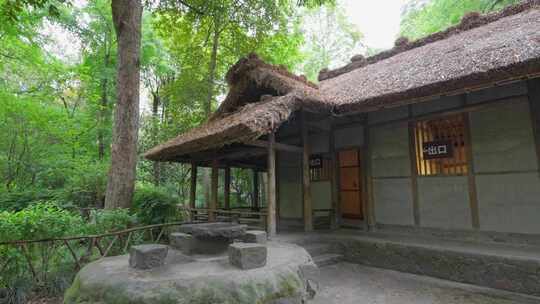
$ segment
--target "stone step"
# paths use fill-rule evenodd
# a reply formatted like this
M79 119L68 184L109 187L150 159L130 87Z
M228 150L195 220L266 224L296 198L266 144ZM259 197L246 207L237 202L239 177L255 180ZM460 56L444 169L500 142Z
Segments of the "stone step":
M325 254L324 254L313 257L313 259L315 263L318 267L320 267L337 264L338 263L343 260L343 255L339 254L329 253Z
M332 252L332 247L330 244L326 243L312 243L314 244L309 244L303 246L309 254L313 257L329 253L337 253L336 251Z

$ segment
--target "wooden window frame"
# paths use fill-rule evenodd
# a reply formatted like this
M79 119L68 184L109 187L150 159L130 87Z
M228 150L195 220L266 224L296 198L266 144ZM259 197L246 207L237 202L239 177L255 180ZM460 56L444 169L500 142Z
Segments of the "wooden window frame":
M417 176L422 177L463 176L467 176L470 169L470 157L468 150L470 144L468 138L469 127L467 114L463 113L459 114L445 115L440 117L422 120L417 120L413 122L414 160ZM435 141L451 141L453 152L453 157L449 158L429 159L424 159L423 147L424 143Z

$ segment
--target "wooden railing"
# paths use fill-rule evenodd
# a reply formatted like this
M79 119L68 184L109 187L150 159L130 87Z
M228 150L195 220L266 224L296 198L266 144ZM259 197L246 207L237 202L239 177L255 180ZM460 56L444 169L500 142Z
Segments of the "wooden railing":
M250 208L248 211L240 209L220 209L212 210L205 208L190 208L182 206L178 206L180 210L188 213L189 218L195 221L208 221L209 215L210 213L214 213L217 221L230 222L237 222L241 224L245 224L252 228L266 230L267 217L267 213L263 210L264 211L253 211L252 212Z
M13 282L23 280L32 282L33 288L39 289L40 286L47 286L48 282L55 280L59 272L68 273L68 279L72 279L75 274L86 264L94 260L104 257L118 255L127 253L131 245L146 243L158 243L166 240L172 227L195 222L175 222L138 227L96 235L77 236L35 240L21 240L0 242L0 288L13 288Z

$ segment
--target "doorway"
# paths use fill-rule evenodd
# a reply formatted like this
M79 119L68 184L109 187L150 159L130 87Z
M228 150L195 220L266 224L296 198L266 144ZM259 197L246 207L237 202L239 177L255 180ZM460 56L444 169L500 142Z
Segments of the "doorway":
M364 216L362 206L363 189L361 175L361 157L359 149L346 149L338 152L339 174L339 192L341 217L345 219L363 220Z

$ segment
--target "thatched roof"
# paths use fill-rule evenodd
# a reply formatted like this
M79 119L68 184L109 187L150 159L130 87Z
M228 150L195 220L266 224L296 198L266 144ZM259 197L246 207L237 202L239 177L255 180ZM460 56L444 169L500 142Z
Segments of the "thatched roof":
M357 58L350 64L340 69L332 71L324 71L320 76L323 80L320 85L320 90L324 100L334 105L336 114L371 111L416 99L444 94L463 89L471 89L527 76L540 75L540 0L530 0L497 13L485 15L470 14L465 17L460 25L411 43L401 39L393 49L367 59Z
M230 87L228 96L208 122L148 151L145 155L147 159L162 161L191 161L197 152L215 150L228 145L248 142L275 130L289 119L296 110L305 109L322 113L342 115L370 111L416 101L465 89L472 89L533 75L540 76L540 0L528 0L519 5L510 7L499 13L486 15L470 14L465 17L460 25L413 42L400 38L393 49L366 59L361 56L353 57L351 64L333 71L322 71L319 87L278 67L266 64L254 55L240 60L227 74L227 81Z
M305 76L298 76L289 72L285 67L271 65L264 62L255 54L251 54L245 58L240 59L235 65L230 68L226 76L226 80L230 89L227 96L213 115L210 120L219 118L235 112L244 105L260 101L261 96L265 95L276 96L283 96L295 92L300 92L308 94L314 94L318 88L315 84L307 80Z

